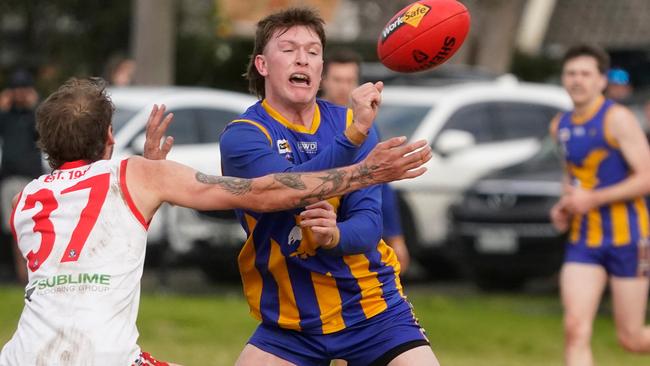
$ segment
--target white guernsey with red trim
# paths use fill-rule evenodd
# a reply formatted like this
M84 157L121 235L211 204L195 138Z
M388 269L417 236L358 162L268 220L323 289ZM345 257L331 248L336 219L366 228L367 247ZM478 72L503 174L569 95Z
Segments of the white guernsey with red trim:
M12 217L12 223L20 250L27 261L29 281L25 293L25 305L16 332L0 353L0 365L131 365L141 354L137 344L138 332L136 326L140 293L140 283L145 256L147 224L132 202L125 183L126 161L113 161L103 160L92 163L80 162L65 163L60 169L34 180L25 187L18 201Z

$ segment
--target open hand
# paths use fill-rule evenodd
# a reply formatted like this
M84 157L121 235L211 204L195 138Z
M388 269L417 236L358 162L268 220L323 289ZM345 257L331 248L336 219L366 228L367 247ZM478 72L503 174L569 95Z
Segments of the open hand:
M413 178L421 175L426 172L426 168L422 166L431 159L432 155L431 149L428 145L426 140L421 140L404 146L406 139L404 136L392 138L378 144L361 163L361 168L359 169L360 179L371 179L375 183L384 183L392 181Z
M158 105L154 105L146 125L145 142L143 156L148 159L153 160L165 160L167 155L171 149L174 141L173 137L171 136L164 137L168 127L173 118L173 114L170 113L165 116L164 115L166 108L164 104L158 107ZM161 140L164 140L161 147Z

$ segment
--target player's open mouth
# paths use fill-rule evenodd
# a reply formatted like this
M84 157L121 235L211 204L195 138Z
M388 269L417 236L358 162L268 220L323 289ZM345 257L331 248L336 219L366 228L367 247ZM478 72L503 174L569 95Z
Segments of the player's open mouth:
M309 86L311 85L311 81L309 76L305 74L301 73L292 73L290 77L290 82L295 85L300 85Z

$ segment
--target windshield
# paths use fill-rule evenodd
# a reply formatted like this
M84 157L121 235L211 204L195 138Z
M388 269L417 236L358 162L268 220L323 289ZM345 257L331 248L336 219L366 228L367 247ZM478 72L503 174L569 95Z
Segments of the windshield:
M134 109L123 108L117 107L113 115L113 122L112 124L114 133L118 132L138 111Z
M381 104L378 115L375 120L375 124L378 126L382 140L398 136L406 136L408 140L417 128L425 116L432 108L429 106L399 105Z
M563 159L560 145L556 141L552 136L548 135L542 140L540 149L526 164L533 170L548 167L554 167L560 165Z

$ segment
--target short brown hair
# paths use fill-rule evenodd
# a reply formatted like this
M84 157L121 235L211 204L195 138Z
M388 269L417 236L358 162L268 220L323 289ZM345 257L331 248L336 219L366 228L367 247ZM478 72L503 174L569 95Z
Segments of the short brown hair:
M250 57L248 67L245 76L249 82L249 91L262 100L265 96L265 82L264 78L258 71L255 65L255 57L262 54L272 35L278 30L284 32L294 26L306 26L312 29L318 36L324 49L326 41L324 26L324 20L320 17L316 11L308 8L290 8L270 15L258 22L257 26L253 52Z
M92 162L102 159L105 151L106 141L111 124L114 106L106 92L105 87L106 83L101 78L89 78L83 79L71 78L45 100L38 108L36 114L36 128L39 135L38 145L47 156L48 162L51 168L56 169L67 161L86 160Z
M328 54L324 62L323 72L326 76L330 64L347 64L352 63L356 64L360 71L362 59L360 55L356 52L352 50L348 49L336 49Z
M562 60L562 69L568 61L575 58L583 56L587 56L592 57L596 60L598 69L601 74L606 74L610 67L610 58L608 54L603 49L599 47L594 45L585 44L581 44L572 47L566 52Z

